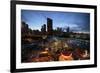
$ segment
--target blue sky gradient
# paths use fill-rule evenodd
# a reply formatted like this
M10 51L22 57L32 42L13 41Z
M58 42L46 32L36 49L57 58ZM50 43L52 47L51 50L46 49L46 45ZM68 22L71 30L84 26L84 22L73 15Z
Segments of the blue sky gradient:
M30 26L28 27L32 29L32 30L36 30L36 29L40 30L42 25L45 24L47 24L47 17L52 19L53 21L53 29L56 29L58 27L67 28L65 27L70 27L70 30L77 32L89 32L90 30L90 14L89 13L85 13L73 12L62 12L48 11L43 11L29 10L21 10L21 21L27 22L26 23Z

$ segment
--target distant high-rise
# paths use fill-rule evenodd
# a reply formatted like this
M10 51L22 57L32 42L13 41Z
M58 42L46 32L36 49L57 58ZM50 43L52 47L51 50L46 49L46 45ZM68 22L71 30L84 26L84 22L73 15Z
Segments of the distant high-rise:
M46 32L46 24L44 24L41 29L41 31L44 35Z
M28 24L27 24L24 22L22 22L21 25L21 30L22 34L24 34L28 33L28 28L29 30Z
M47 31L48 35L52 35L53 27L53 23L52 22L53 20L49 18L47 18Z
M67 30L67 32L70 32L70 27L68 27Z

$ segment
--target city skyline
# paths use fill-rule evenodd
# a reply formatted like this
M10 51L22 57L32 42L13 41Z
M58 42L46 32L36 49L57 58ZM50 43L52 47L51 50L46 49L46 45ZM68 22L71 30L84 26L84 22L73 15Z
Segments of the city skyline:
M45 19L50 18L53 20L53 29L56 29L58 27L65 28L66 27L70 27L71 31L78 32L89 32L90 30L90 14L88 13L83 13L69 12L56 12L52 11L54 12L48 11L41 11L27 10L21 10L21 21L25 21L29 26L29 28L31 28L33 30L41 30L41 28L43 24L47 24L47 20Z

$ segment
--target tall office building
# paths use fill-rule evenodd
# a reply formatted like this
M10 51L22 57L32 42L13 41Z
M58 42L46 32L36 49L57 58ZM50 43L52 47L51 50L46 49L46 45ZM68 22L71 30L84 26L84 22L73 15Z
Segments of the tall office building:
M28 32L29 27L28 24L24 23L26 22L21 22L21 33L23 34L27 34Z
M47 18L47 31L48 35L52 35L53 34L52 30L53 32L53 20L49 18Z
M42 26L41 31L44 35L46 32L46 24L45 24L43 25Z
M68 27L67 30L68 34L70 31L70 27Z

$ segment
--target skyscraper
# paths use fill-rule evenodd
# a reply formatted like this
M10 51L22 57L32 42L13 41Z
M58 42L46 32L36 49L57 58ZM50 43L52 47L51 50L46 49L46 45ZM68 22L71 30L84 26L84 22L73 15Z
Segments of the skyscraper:
M52 22L53 20L49 18L47 18L47 31L48 35L52 35L53 27L52 28L53 23Z
M21 33L23 34L27 34L28 32L29 27L28 24L24 23L26 22L21 22Z
M43 25L42 26L41 31L44 35L46 32L46 24L45 24Z
M67 30L67 32L70 32L70 27L68 27Z

